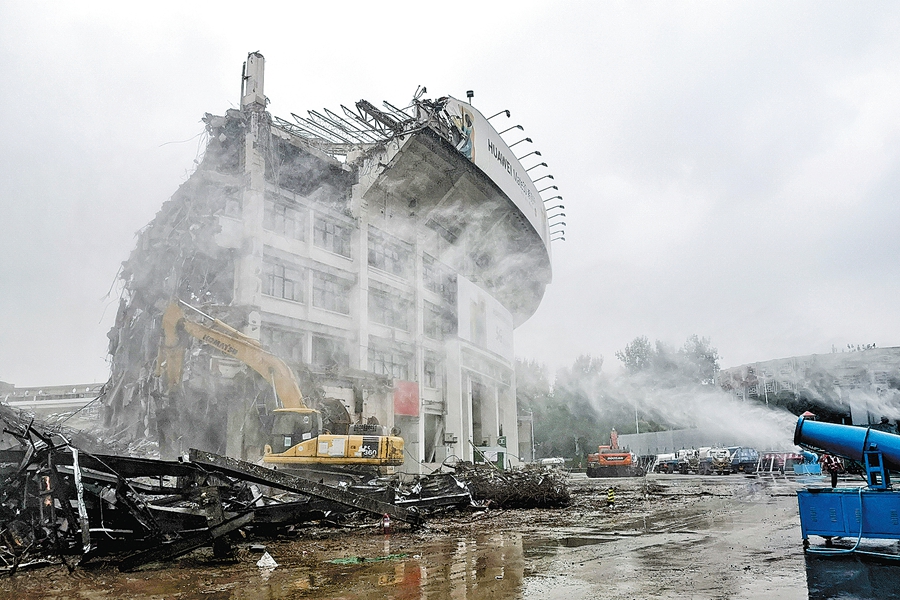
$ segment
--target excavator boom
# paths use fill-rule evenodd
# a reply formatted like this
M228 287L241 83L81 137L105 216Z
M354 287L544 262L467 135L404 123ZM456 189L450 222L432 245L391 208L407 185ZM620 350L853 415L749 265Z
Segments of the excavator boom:
M264 463L285 466L396 466L404 463L404 441L401 437L381 435L333 435L329 433L319 434L320 413L307 406L292 370L284 361L263 349L259 342L217 319L181 301L175 301L167 307L162 320L163 336L157 360L157 374L164 377L167 392L171 393L182 382L186 334L245 364L269 382L282 408L276 408L273 414L273 444L266 445ZM199 322L187 316L183 306L198 314L206 322Z
M311 413L317 412L304 404L303 396L292 371L281 359L263 349L258 341L244 334L221 321L212 317L178 300L170 304L164 314L162 323L164 335L157 366L157 373L164 372L169 393L180 384L183 368L184 345L181 337L180 330L249 366L271 384L279 401L283 407ZM187 306L201 315L212 324L199 323L187 318L182 306Z

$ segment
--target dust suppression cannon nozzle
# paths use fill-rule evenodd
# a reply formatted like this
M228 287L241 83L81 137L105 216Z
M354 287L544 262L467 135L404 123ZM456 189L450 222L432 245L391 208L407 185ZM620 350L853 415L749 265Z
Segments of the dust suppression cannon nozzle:
M877 449L883 455L885 467L900 472L900 436L890 433L869 428L813 421L800 417L795 428L794 437L795 444L862 462L864 458L864 452L871 449Z

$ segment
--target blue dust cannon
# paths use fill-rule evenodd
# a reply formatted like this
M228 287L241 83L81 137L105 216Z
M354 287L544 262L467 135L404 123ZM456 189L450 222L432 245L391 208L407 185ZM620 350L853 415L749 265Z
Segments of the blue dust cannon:
M900 492L893 491L890 481L890 470L900 471L900 435L867 428L805 420L802 416L795 427L794 443L809 449L825 452L863 463L865 469L867 485L856 487L813 487L798 491L798 496L803 544L807 552L821 555L856 554L887 556L881 553L860 550L862 539L900 539ZM809 535L824 537L826 548L809 548ZM848 548L831 547L834 538L847 538L853 545Z

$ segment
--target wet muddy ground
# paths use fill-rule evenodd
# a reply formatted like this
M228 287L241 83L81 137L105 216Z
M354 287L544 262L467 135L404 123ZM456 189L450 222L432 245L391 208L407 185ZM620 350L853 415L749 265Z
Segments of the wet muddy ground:
M172 598L239 599L324 598L459 599L533 598L576 600L583 598L695 598L700 599L885 598L900 597L900 567L848 559L806 557L802 550L796 495L797 483L783 479L759 479L742 476L708 477L652 474L646 478L587 479L582 476L570 479L573 503L566 509L505 511L490 510L431 519L419 531L397 526L387 535L375 526L352 529L305 528L287 537L265 541L266 549L279 565L271 570L256 567L261 554L252 551L249 544L239 544L235 562L214 562L210 551L199 551L171 564L150 566L134 573L119 573L114 565L95 562L69 573L64 567L50 567L0 578L0 597L19 598L139 599ZM613 487L613 504L608 503L608 488Z

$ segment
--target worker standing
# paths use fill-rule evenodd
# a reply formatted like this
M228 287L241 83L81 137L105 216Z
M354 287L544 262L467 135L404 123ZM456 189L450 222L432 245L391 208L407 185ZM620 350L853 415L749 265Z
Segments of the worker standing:
M828 454L823 454L820 460L822 467L830 473L831 479L831 487L835 489L837 482L839 470L842 470L843 465L838 457Z

